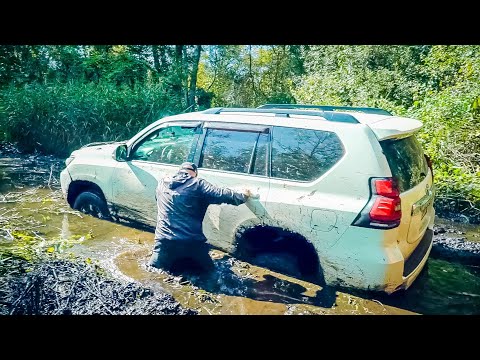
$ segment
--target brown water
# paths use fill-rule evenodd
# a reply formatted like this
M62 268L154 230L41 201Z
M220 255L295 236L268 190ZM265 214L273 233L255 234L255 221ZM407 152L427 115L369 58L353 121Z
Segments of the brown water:
M79 256L87 258L108 269L117 276L140 282L146 286L172 294L183 306L198 310L202 314L414 314L480 314L480 268L473 266L465 266L436 259L429 259L428 268L406 293L374 298L369 294L354 294L350 291L325 288L261 268L233 258L218 250L212 250L211 255L215 260L216 270L211 278L203 279L193 274L174 276L148 269L145 264L150 255L153 244L153 234L117 223L97 219L72 210L63 199L58 183L58 172L63 164L52 164L48 161L27 161L23 158L0 157L0 250L10 249L25 257L31 254L42 253L60 256ZM467 232L469 238L476 240L480 232L478 227L464 227L461 231Z

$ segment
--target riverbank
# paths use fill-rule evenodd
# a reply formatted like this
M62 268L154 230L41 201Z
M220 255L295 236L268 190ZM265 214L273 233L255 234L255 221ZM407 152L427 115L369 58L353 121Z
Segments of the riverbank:
M434 227L434 235L431 256L446 260L454 261L470 265L476 265L480 264L480 235L477 231L470 234L458 227L453 226L452 223L446 223L446 220L439 219Z
M0 315L197 315L196 311L183 308L171 295L164 292L154 291L137 283L112 277L106 270L91 263L79 260L75 261L56 259L46 259L30 262L20 258L0 256Z

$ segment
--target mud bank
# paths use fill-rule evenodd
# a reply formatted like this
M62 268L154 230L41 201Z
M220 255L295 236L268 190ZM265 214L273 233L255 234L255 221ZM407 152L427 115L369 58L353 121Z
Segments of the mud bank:
M41 262L31 263L19 258L5 258L0 260L0 315L150 315L197 315L196 311L183 308L171 295L161 292L155 292L134 282L123 281L109 276L104 270L93 264L63 260L46 260Z
M464 231L457 229L450 225L445 225L443 224L434 226L434 235L431 255L434 257L446 260L454 261L472 265L480 264L480 241L470 241L468 240Z

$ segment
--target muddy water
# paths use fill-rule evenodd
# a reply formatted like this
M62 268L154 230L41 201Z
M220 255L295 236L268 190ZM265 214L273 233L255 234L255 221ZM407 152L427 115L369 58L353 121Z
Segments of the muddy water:
M82 256L110 270L118 276L139 282L155 290L169 292L184 306L197 310L202 314L452 314L480 314L480 267L466 266L431 258L428 263L428 268L407 292L390 296L374 297L370 294L355 294L351 291L327 288L295 279L237 260L218 250L211 250L211 256L215 259L216 271L207 279L194 274L170 275L149 268L145 265L153 245L153 234L127 226L90 217L73 210L64 202L58 183L58 172L64 164L37 157L27 159L18 155L4 156L0 156L0 250L13 249L23 256L30 254L41 253L57 256ZM458 229L474 240L478 240L478 227Z

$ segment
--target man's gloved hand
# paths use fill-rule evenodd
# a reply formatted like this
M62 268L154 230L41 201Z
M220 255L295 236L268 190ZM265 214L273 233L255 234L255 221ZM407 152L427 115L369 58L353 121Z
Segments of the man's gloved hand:
M242 193L248 198L249 198L253 195L250 189L243 189Z
M250 189L245 189L247 188L243 189L242 193L248 198L252 199L256 199L260 198L260 195L252 192Z

